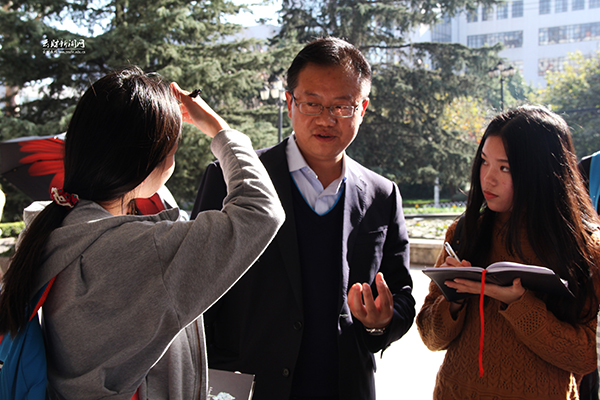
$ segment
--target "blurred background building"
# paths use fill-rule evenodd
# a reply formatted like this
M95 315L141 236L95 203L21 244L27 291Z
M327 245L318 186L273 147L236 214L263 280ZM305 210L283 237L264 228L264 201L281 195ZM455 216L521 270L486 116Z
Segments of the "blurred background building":
M459 43L471 47L478 47L503 43L504 49L499 53L523 76L526 83L539 87L544 87L546 83L544 76L547 71L560 71L568 61L568 53L579 51L588 57L598 51L600 44L600 0L513 0L497 6L479 6L472 10L464 10L454 17L445 17L443 22L421 32L417 32L415 40L422 41L447 42Z

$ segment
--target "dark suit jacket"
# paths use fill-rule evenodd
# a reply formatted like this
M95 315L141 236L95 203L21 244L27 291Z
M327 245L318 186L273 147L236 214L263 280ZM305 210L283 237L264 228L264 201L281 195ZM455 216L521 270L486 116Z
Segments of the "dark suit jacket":
M407 332L413 323L415 312L415 302L411 294L412 282L409 272L409 252L408 237L404 221L399 190L394 183L362 167L348 157L346 163L353 163L356 168L348 169L361 171L345 188L341 283L339 299L338 350L339 354L340 400L375 400L374 376L375 362L373 353L384 349ZM302 337L303 317L301 273L292 200L291 181L285 151L287 140L274 147L259 152L260 158L269 173L286 212L286 221L274 240L255 264L204 316L209 364L212 368L256 374L255 400L289 400L293 375ZM352 316L346 301L349 287L356 282L369 282L375 289L374 278L381 271L394 296L394 317L383 336L374 336L367 333L361 323ZM191 217L200 211L221 208L226 191L221 170L216 162L206 169Z

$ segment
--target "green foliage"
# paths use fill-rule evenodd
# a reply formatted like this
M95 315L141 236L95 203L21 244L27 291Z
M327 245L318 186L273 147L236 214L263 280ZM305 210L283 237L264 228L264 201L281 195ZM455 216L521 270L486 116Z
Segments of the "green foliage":
M580 52L576 52L569 55L569 63L565 65L563 71L547 72L547 87L541 91L541 101L546 104L554 111L559 113L565 119L572 129L573 142L577 153L580 157L594 153L600 149L600 131L598 127L600 123L600 51L592 57L586 57Z
M367 2L356 0L283 1L280 16L282 31L268 44L236 36L240 26L224 22L224 16L236 14L242 6L228 0L214 2L174 0L102 0L46 1L17 0L5 3L0 15L0 84L18 88L39 87L39 96L16 109L5 107L5 115L0 117L0 140L23 136L56 134L65 131L78 99L91 83L114 68L135 63L148 72L158 72L168 81L176 81L185 89L203 88L203 98L233 127L248 134L256 149L273 145L277 142L278 107L272 101L258 101L258 91L272 74L282 76L301 47L316 36L333 35L346 38L360 48L372 61L374 76L370 102L361 132L348 152L360 162L403 186L432 185L436 177L453 194L468 181L471 159L476 145L473 135L447 123L448 107L456 99L486 99L490 93L498 93L497 82L490 83L486 72L497 63L499 47L471 49L456 44L430 43L408 44L407 33L420 24L438 22L442 15L453 15L460 7L472 8L479 4L471 0L431 0ZM185 126L177 157L177 167L168 185L182 208L190 208L205 167L213 159L207 138L192 126ZM19 219L27 199L7 183L2 183L8 199L3 220ZM85 50L82 54L46 53L43 46L54 39L85 41ZM72 32L55 28L68 16L81 30ZM283 113L283 137L289 135L292 130L285 107ZM507 83L507 92L517 99L519 91ZM483 0L484 4L493 4L496 0Z
M25 225L23 221L17 221L19 222L1 223L0 224L1 237L4 238L13 237L17 237L21 231L25 228Z
M432 185L438 176L441 183L456 190L468 181L472 159L477 145L475 140L454 128L444 126L444 114L453 99L478 94L483 95L482 74L494 63L496 48L469 49L457 44L426 43L410 46L417 57L414 65L376 65L370 105L359 135L349 152L366 166L386 176L400 184L408 183L412 184L426 183ZM433 55L435 69L426 68L422 60Z
M80 95L93 82L113 69L132 64L140 66L145 72L157 72L167 81L177 81L182 88L192 89L200 87L207 102L235 128L246 131L256 145L274 145L277 139L276 124L278 114L276 106L260 108L257 96L270 72L281 69L290 62L290 52L296 48L281 44L271 52L264 52L266 44L255 40L236 38L241 26L224 22L224 16L236 14L242 6L228 0L214 2L171 0L154 0L74 1L50 0L43 2L20 0L5 5L0 14L0 84L22 89L28 86L40 87L38 98L20 105L20 111L8 106L0 120L0 140L24 136L44 136L64 132ZM208 140L194 127L186 125L177 157L177 167L169 186L181 206L188 206L193 200L204 168L212 159ZM4 218L18 219L27 200L9 184L4 182L7 199ZM77 54L44 52L44 46L53 40L72 40L85 42L84 51ZM68 16L80 27L76 33L54 28Z
M31 199L11 184L3 179L1 189L4 193L6 197L6 202L2 214L2 221L7 222L18 221L22 220L23 209L31 203Z
M445 0L441 1L425 0L415 0L410 2L389 0L368 2L360 0L323 0L299 2L295 0L283 0L280 21L282 25L281 37L292 37L301 42L306 42L318 36L331 35L344 38L364 51L368 48L377 49L400 47L406 45L406 36L410 33L411 29L422 24L433 24L440 21L444 15L454 15L460 8L465 7L472 9L480 4L493 4L499 1L491 0L476 1L470 0Z
M462 206L446 207L419 207L417 203L414 207L404 207L403 210L404 214L408 215L423 214L454 214L459 215L465 212L466 207Z
M454 127L447 126L443 120L446 107L457 98L486 98L490 90L487 72L498 63L499 46L474 49L457 44L443 43L407 43L408 32L419 25L439 22L444 15L452 15L462 7L473 8L477 3L467 0L451 0L441 1L419 0L408 3L395 1L365 2L358 0L330 0L303 2L284 0L280 18L283 25L279 38L305 42L317 36L331 35L345 38L363 51L371 61L374 73L369 107L358 137L349 149L348 153L367 167L401 184L432 184L438 176L441 183L457 191L469 178L471 161L477 145L475 140ZM483 3L494 4L492 0Z
M457 97L449 104L445 108L442 116L441 127L446 130L453 133L457 138L474 141L478 142L482 136L485 129L490 119L487 107L484 101L470 96L464 97Z

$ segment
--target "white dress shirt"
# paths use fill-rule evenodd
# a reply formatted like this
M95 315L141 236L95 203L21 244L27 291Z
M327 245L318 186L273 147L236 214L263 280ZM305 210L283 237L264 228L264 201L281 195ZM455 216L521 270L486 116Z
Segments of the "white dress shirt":
M342 159L342 171L340 176L324 189L316 173L308 166L297 145L296 141L295 134L291 134L286 149L286 154L290 173L296 185L307 204L319 215L323 215L330 211L336 204L340 197L347 179L346 172L345 153Z

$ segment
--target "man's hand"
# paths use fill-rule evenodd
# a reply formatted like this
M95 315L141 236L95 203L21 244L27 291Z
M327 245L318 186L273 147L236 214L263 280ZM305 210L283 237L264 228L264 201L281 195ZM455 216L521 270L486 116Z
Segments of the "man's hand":
M385 328L390 322L393 315L393 296L384 279L382 273L378 273L375 280L378 293L378 297L374 300L371 288L368 283L356 283L350 287L347 301L352 314L367 328Z

